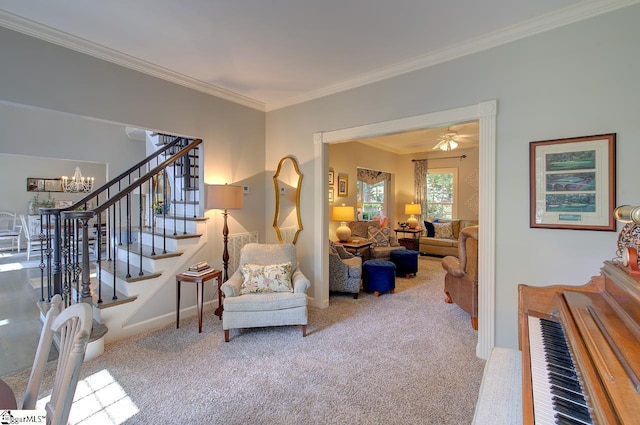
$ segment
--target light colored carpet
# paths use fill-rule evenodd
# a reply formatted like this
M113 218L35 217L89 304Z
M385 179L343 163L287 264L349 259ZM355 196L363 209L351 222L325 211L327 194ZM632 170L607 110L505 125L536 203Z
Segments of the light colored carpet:
M80 423L98 423L108 416L112 423L145 424L171 422L189 424L468 424L472 421L484 363L474 355L478 334L471 328L469 316L455 305L443 303L443 274L440 262L421 257L418 277L410 279L397 278L396 294L375 295L363 292L356 301L349 295L332 296L327 309L309 308L308 337L302 338L300 327L281 327L232 330L230 343L224 343L221 321L207 310L202 333L198 335L196 316L181 321L181 329L172 325L108 345L105 354L83 364L80 383L72 413L73 424L90 414L89 405L96 405L88 386L107 371L122 389L121 395L104 402L100 412ZM28 374L28 370L4 378L19 396L23 394ZM126 407L134 409L129 418Z

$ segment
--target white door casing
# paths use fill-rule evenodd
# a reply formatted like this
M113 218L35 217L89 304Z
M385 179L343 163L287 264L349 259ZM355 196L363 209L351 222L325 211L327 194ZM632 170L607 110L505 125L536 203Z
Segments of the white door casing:
M478 341L475 355L486 360L495 342L495 197L496 185L496 133L497 99L469 106L382 122L343 129L318 132L314 134L314 175L315 179L314 210L316 252L328 252L328 204L327 200L328 184L328 144L413 130L464 121L479 120L479 260L478 309ZM327 307L329 303L328 266L328 255L316 255L314 267L314 297L317 307Z

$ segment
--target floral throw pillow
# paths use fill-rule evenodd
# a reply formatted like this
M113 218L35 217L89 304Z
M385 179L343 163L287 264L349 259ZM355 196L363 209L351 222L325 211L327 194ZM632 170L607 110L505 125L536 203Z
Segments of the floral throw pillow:
M243 278L241 289L241 294L256 293L283 292L293 292L291 279L292 273L292 263L288 262L283 264L265 265L247 264L243 265L241 271Z
M389 239L389 228L377 228L369 226L368 229L368 237L371 242L372 240L372 247L383 247L390 246Z
M453 233L452 224L449 222L445 223L433 223L436 238L446 238L453 239Z

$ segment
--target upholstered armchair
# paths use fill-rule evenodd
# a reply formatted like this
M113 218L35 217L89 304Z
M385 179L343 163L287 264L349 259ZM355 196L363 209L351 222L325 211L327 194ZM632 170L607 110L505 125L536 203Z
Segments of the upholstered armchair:
M298 268L295 246L291 244L265 244L249 243L241 249L238 269L234 273L221 287L224 297L224 309L222 318L225 341L229 342L229 329L291 325L301 325L303 337L306 336L307 316L307 299L306 292L311 283Z
M361 281L362 269L362 257L357 256L348 252L341 246L330 242L329 263L329 290L332 292L339 292L352 293L354 298L357 299L359 294Z
M442 261L442 266L447 272L445 276L444 291L446 295L445 302L450 303L454 302L471 316L471 322L473 329L478 330L478 226L465 227L461 232L459 236L458 253L459 257L449 256L444 257Z

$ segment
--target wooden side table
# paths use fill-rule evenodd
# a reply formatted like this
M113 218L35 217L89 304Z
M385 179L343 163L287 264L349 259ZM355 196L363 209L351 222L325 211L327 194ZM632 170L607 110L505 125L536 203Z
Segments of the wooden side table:
M204 291L204 283L209 280L216 278L217 280L218 304L218 308L215 313L221 320L222 314L222 300L220 288L222 284L222 271L217 269L214 269L204 274L196 276L182 273L176 275L176 327L179 328L180 297L181 287L181 282L196 283L197 297L198 321L199 334L202 330L203 307Z
M335 242L336 245L340 245L344 247L346 251L356 255L362 256L363 262L370 259L370 248L373 243L365 239L361 239L356 242L352 241L348 242Z

